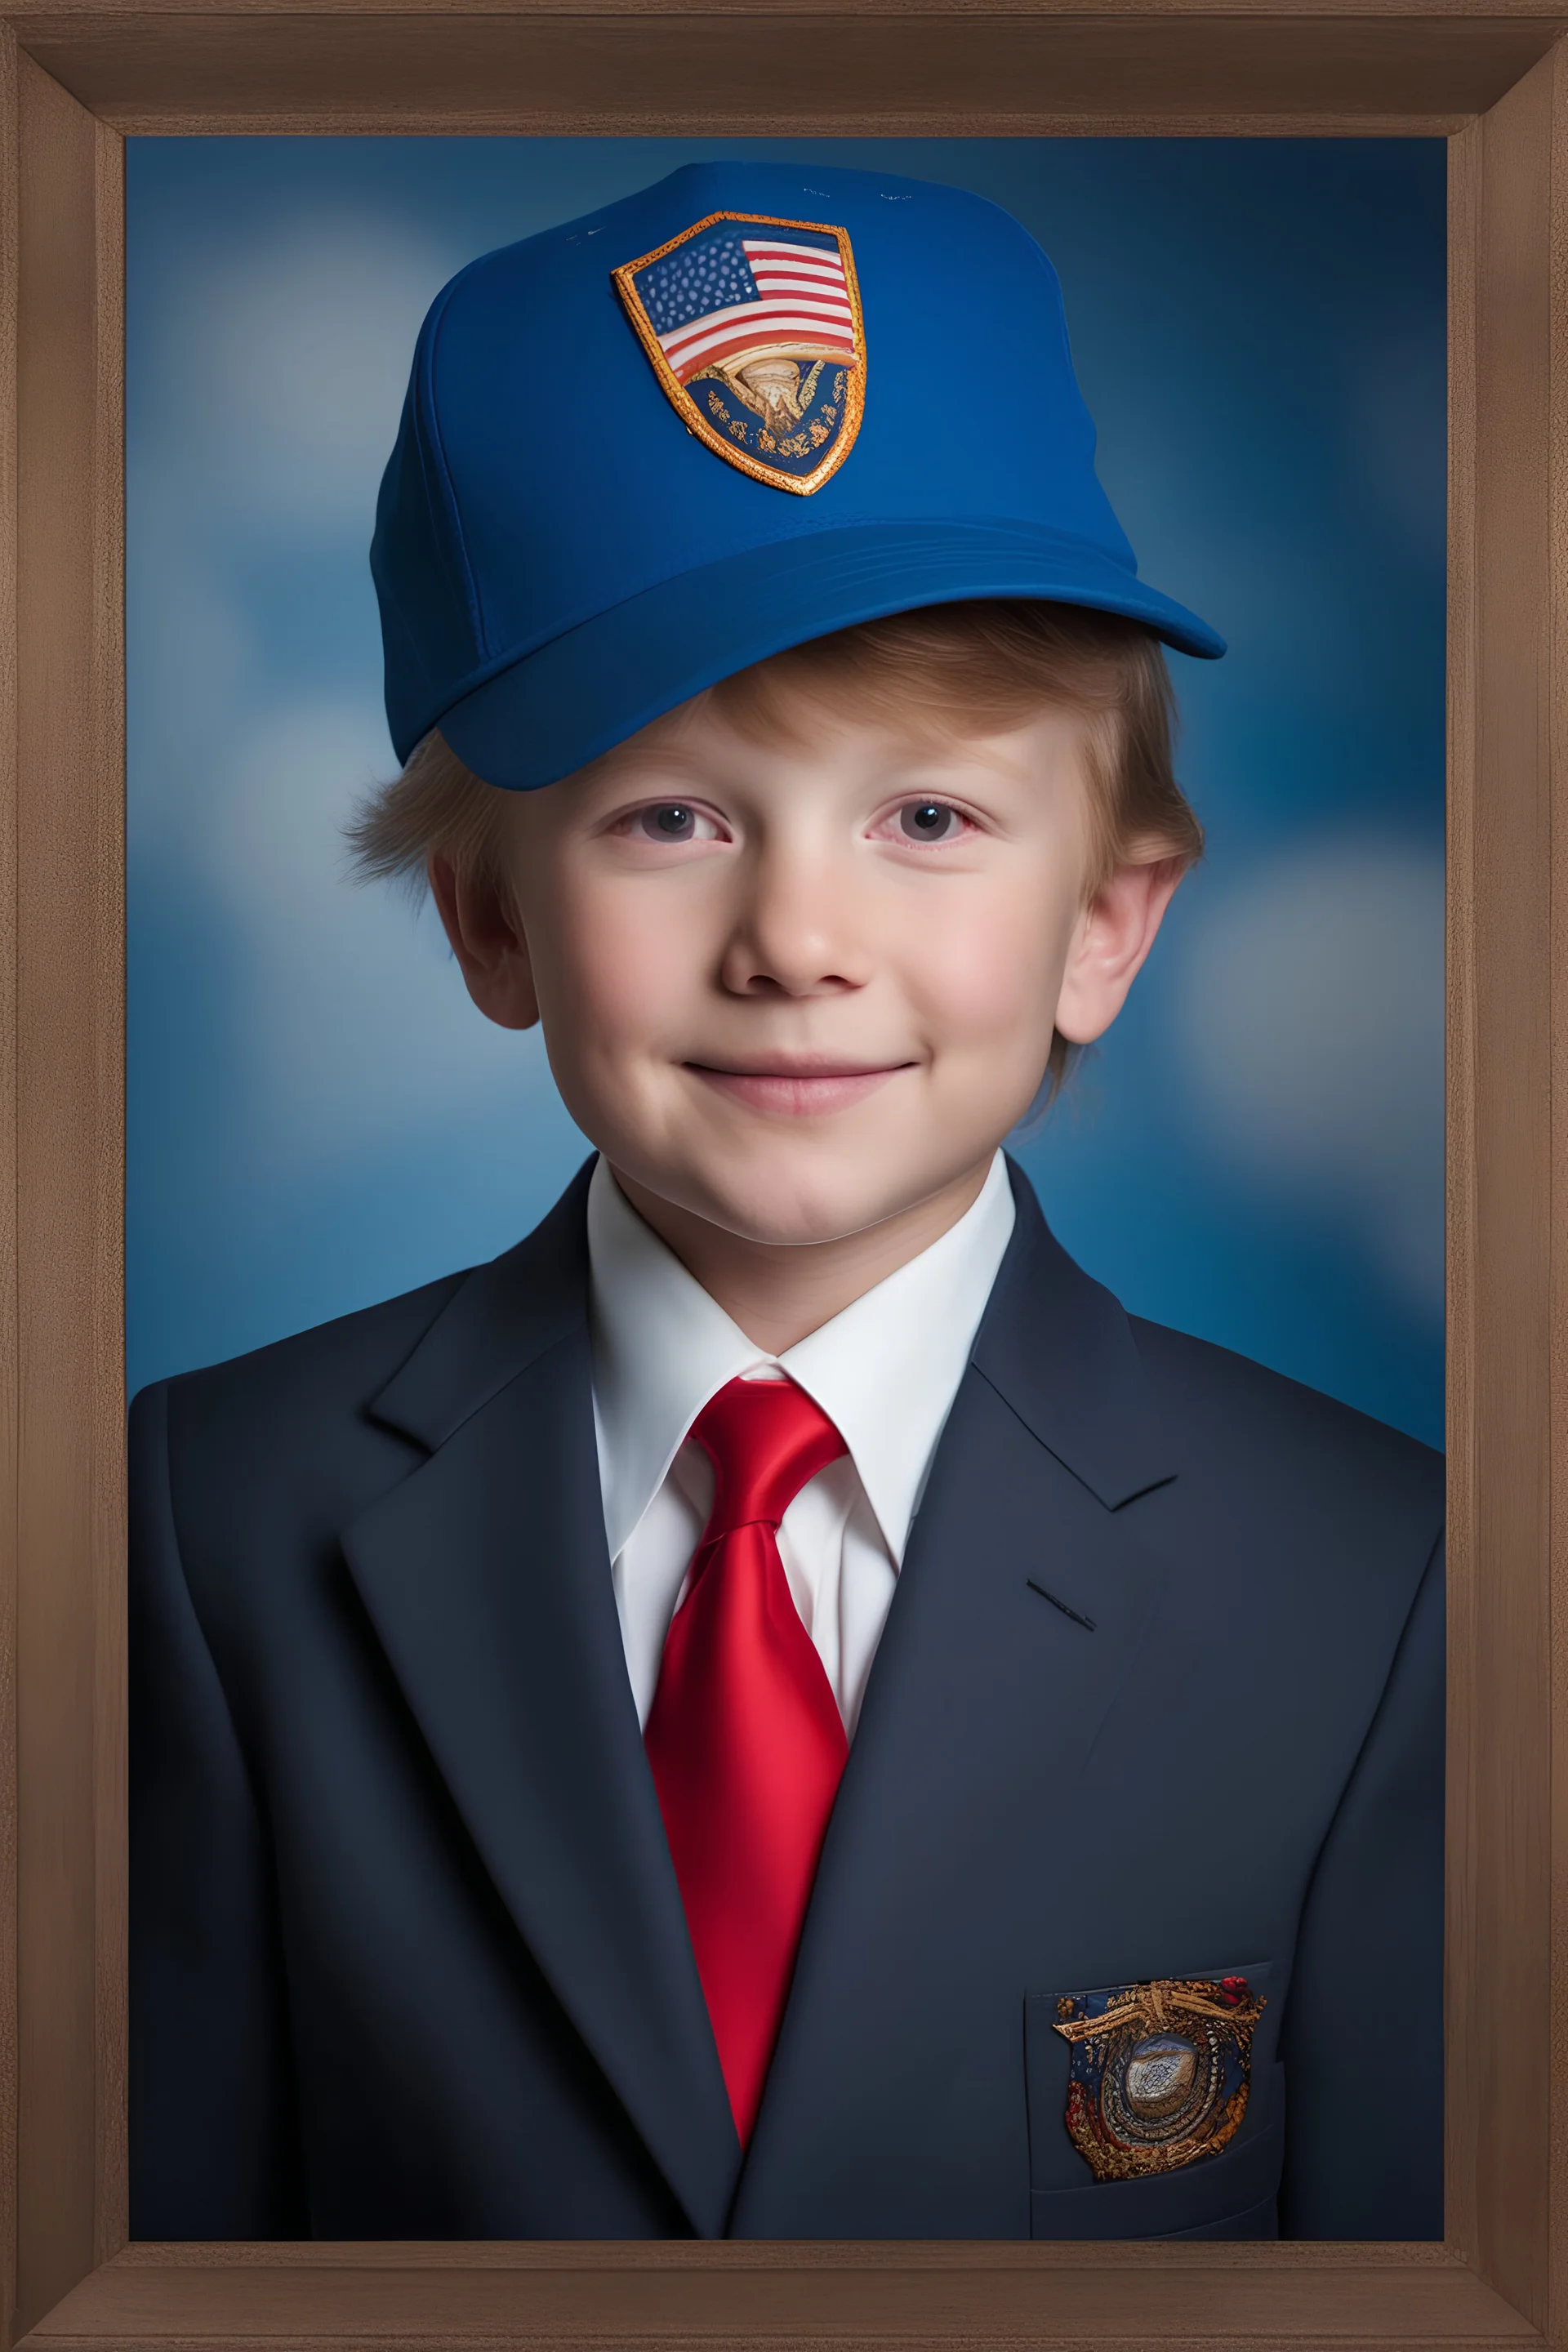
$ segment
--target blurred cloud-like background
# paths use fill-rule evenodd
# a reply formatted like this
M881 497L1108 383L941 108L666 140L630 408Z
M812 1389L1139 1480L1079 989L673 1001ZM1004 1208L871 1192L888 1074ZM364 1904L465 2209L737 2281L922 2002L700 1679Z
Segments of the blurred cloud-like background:
M411 140L132 140L129 155L130 1224L128 1342L132 1386L262 1343L505 1248L542 1214L587 1149L556 1097L540 1041L494 1031L471 1009L429 910L348 881L340 828L367 784L392 772L366 547L419 320L441 283L475 254L613 199L696 157L751 149L956 182L992 196L1028 224L1061 272L1079 374L1100 432L1100 474L1149 578L1212 620L1231 641L1221 664L1172 660L1184 719L1179 772L1209 832L1207 861L1183 887L1127 1013L1021 1153L1062 1239L1134 1311L1216 1339L1437 1444L1442 1425L1442 890L1444 586L1444 161L1441 142Z

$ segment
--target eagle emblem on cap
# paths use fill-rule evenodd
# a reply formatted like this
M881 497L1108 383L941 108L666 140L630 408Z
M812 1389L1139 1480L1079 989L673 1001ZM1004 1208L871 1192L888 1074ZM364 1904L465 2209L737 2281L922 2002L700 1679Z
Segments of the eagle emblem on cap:
M780 489L809 496L832 476L854 446L864 407L865 348L859 294L848 234L837 226L752 215L721 213L708 215L660 247L612 272L617 290L666 396L691 434L740 471Z
M1220 2151L1236 2134L1248 2101L1252 2032L1266 2002L1252 1996L1246 1978L1227 1976L1217 1979L1156 1980L1061 1997L1055 2029L1073 2045L1065 2119L1068 2134L1100 2181L1131 2179L1171 2170Z

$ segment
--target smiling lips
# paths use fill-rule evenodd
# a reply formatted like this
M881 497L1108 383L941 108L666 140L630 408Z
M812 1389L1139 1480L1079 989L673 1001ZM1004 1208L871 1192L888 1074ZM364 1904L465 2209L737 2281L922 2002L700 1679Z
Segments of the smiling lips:
M868 1097L910 1063L867 1066L804 1059L739 1069L728 1069L692 1062L685 1066L715 1088L755 1108L797 1116L819 1115L847 1108Z

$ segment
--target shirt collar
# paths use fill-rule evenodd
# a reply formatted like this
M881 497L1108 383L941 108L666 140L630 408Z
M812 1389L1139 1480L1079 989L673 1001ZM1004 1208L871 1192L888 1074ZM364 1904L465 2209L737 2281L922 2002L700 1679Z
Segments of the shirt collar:
M595 1407L606 1533L612 1559L622 1550L662 1483L698 1412L732 1377L776 1365L810 1394L839 1428L895 1563L900 1562L914 1509L1015 1221L1014 1202L1003 1154L997 1151L977 1200L959 1221L927 1249L779 1357L771 1357L746 1336L632 1208L601 1157L593 1171L587 1204Z

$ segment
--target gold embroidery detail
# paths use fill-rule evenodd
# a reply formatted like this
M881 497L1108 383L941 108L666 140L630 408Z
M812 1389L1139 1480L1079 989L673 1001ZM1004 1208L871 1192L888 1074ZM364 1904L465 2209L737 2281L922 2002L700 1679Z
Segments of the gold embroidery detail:
M1077 2015L1082 1995L1058 1997L1054 2030L1071 2044L1089 2044L1089 2063L1100 2062L1088 2084L1074 2070L1065 2119L1069 2135L1099 2181L1126 2179L1171 2171L1224 2148L1239 2126L1248 2104L1251 2038L1266 2002L1235 1979L1245 1999L1226 2001L1215 1981L1155 1980L1114 1990L1100 2015ZM1222 2099L1227 2066L1226 2042L1241 2078ZM1136 2064L1147 2070L1150 2081L1142 2086L1131 2081ZM1162 2045L1151 2052L1141 2046L1152 2039ZM1174 2126L1177 2137L1161 2137Z
M1213 2000L1203 1981L1157 1980L1123 1989L1113 1994L1105 2011L1097 2016L1073 2019L1074 2001L1069 1996L1058 2000L1058 2019L1073 2021L1057 2023L1054 2030L1072 2042L1107 2037L1113 2032L1131 2024L1142 2024L1150 2034L1167 2032L1179 2013L1215 2018L1249 2029L1257 2022L1265 2002L1256 1999L1237 2005Z

